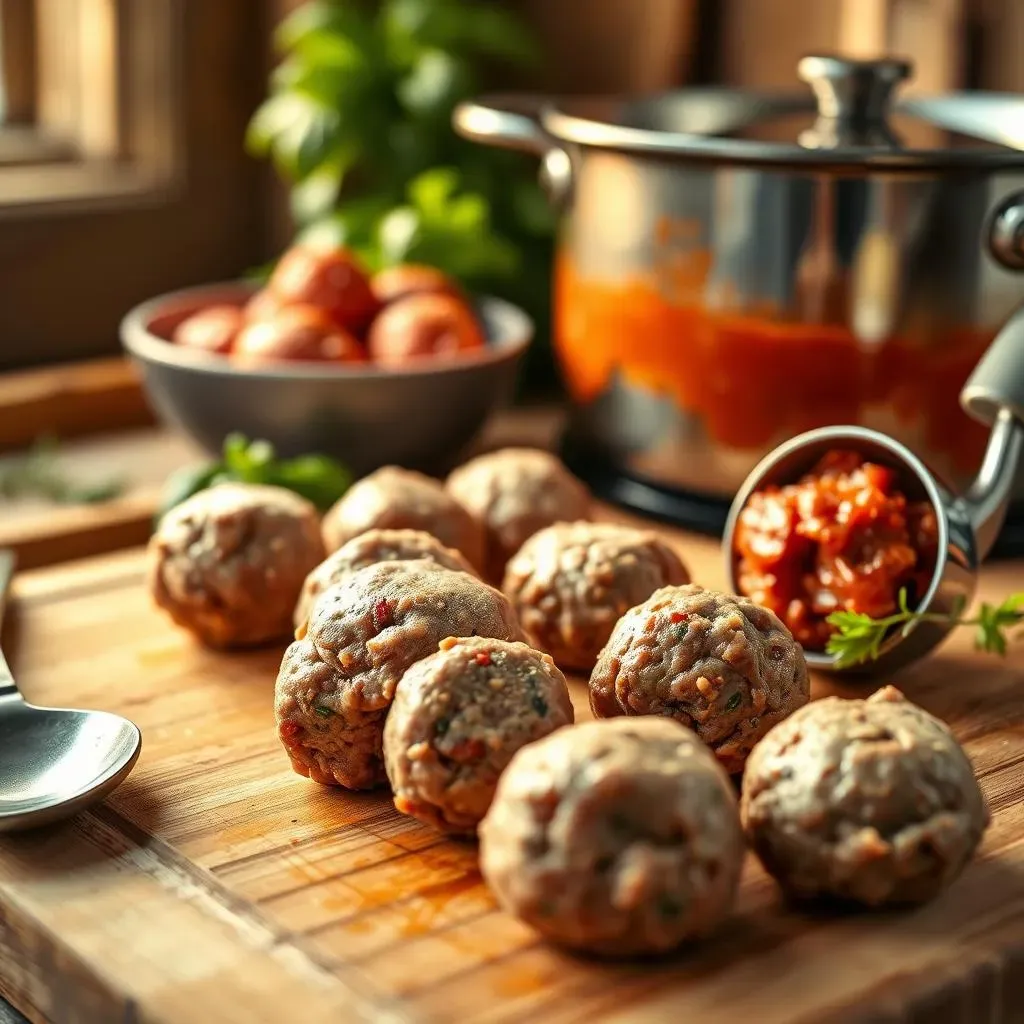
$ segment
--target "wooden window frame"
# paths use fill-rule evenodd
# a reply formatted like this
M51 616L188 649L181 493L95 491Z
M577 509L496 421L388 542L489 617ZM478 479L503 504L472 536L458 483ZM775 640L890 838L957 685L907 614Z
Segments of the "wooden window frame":
M134 304L160 293L195 284L236 277L268 259L267 205L269 169L244 154L245 126L266 91L269 10L254 0L0 0L23 14L34 9L35 67L31 74L19 63L14 74L17 121L11 129L22 136L23 157L0 163L0 371L112 355L119 351L118 323ZM76 33L50 33L53 19L80 18L86 12L95 18L77 56L58 50ZM50 146L47 160L30 160L32 136ZM85 89L96 102L73 102Z
M156 199L173 189L181 172L180 145L176 108L180 94L175 58L180 39L182 5L176 0L22 0L1 0L5 21L5 62L10 93L10 124L0 128L0 166L0 218L46 213Z

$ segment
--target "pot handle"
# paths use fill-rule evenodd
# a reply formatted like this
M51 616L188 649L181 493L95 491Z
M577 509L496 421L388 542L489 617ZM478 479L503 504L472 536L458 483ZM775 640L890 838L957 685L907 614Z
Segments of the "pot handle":
M572 164L568 153L545 131L540 122L541 111L551 101L547 97L530 94L492 94L458 104L453 112L452 121L455 131L464 138L487 145L528 152L541 157L541 182L555 206L564 206L570 198L572 183Z
M993 424L1004 410L1024 425L1024 306L1016 310L995 337L970 376L961 393L961 404L965 411L975 419L987 424Z

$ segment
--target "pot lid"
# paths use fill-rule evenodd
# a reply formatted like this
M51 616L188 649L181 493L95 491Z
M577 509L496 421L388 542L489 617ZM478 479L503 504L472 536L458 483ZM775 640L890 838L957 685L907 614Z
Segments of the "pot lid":
M812 92L776 95L726 89L697 88L637 99L579 99L548 106L541 115L545 129L559 140L620 150L755 164L802 164L913 170L941 167L991 167L1024 165L1024 96L983 92L966 92L896 101L894 91L912 74L911 62L895 59L864 61L825 55L803 57L796 70Z

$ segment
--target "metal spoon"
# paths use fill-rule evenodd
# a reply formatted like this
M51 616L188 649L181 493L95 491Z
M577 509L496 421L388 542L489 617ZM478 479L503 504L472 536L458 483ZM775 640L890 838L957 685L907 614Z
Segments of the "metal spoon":
M22 698L5 659L0 652L0 832L32 828L61 820L106 797L131 771L141 750L141 733L134 724L119 716L105 712L49 709L32 706ZM14 557L10 551L0 551L0 612L14 568Z
M732 503L723 538L727 576L733 592L738 592L737 563L733 541L740 514L752 493L767 486L794 483L830 449L853 449L868 460L890 466L898 472L902 489L912 501L927 500L936 512L940 558L917 610L949 616L959 601L969 602L974 594L979 564L990 551L1005 517L1018 463L1024 444L1024 309L1018 310L995 338L961 392L961 405L968 414L992 427L982 465L972 486L961 497L951 493L907 447L878 431L852 426L827 427L807 432L783 444L761 461L747 478ZM887 672L920 658L940 643L953 627L952 621L917 621L905 632L894 630L882 645L879 657L870 663L839 669L832 654L805 651L809 667L838 672Z

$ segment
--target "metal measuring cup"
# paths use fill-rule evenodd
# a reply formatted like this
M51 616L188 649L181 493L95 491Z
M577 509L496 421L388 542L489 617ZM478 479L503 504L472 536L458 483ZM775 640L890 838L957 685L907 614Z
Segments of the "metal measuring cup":
M950 616L959 602L969 603L974 594L979 564L992 548L1005 517L1024 440L1024 309L1019 309L999 332L960 393L961 405L968 414L992 427L987 448L975 481L963 496L951 493L907 447L881 432L852 425L814 429L785 442L763 459L747 477L731 505L723 539L727 576L731 589L738 593L737 558L732 544L739 517L752 493L769 485L784 485L797 481L830 449L843 448L858 451L865 459L897 470L903 491L911 501L928 500L937 515L939 557L927 589L917 604L917 610ZM836 672L890 672L928 654L954 627L951 621L916 621L906 631L894 630L881 646L878 658L868 663L838 669L834 656L823 652L806 651L809 667Z

